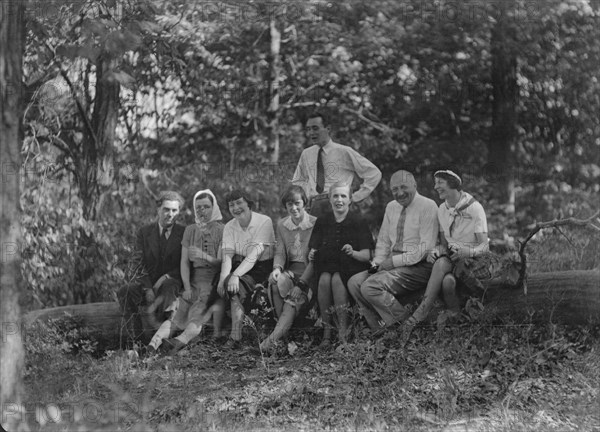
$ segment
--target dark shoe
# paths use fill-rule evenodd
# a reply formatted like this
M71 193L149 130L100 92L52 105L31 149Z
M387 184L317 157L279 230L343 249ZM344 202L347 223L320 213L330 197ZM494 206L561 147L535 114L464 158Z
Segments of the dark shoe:
M229 336L220 336L216 337L213 337L211 340L212 343L218 346L221 346L225 344L229 338L227 337Z
M139 349L138 353L141 358L147 358L152 357L158 354L158 352L153 346L147 345L149 346L144 346Z
M400 327L398 331L398 339L402 348L404 348L407 344L409 340L415 326L415 324L407 321L403 324Z
M324 338L318 346L318 349L321 350L328 350L332 345L331 339L330 338L326 338L325 340Z
M373 332L372 335L373 338L380 338L384 336L386 336L386 338L389 338L388 334L395 331L401 323L397 320L396 322L388 326L387 325L380 328L380 329Z
M224 349L229 350L237 350L241 348L241 341L238 341L231 338L229 338L225 343L223 346Z
M163 339L161 347L161 351L163 355L169 356L173 356L187 345L175 338L170 338L168 339Z
M261 349L258 345L254 345L250 347L249 346L248 351L249 353L256 356L263 356L265 355L265 351L261 351Z

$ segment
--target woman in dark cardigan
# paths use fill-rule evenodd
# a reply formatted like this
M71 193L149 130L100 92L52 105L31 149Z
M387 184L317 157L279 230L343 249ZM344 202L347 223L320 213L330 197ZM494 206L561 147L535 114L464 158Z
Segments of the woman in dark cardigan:
M318 302L324 329L323 339L321 343L322 348L330 345L333 325L332 306L334 307L339 322L338 337L341 342L345 342L348 328L348 314L350 296L346 287L349 278L353 275L369 268L369 262L373 246L373 239L366 223L360 216L349 211L351 200L351 186L337 182L329 189L329 197L333 212L318 218L312 233L309 245L310 250L309 259L314 260L315 270L318 282Z

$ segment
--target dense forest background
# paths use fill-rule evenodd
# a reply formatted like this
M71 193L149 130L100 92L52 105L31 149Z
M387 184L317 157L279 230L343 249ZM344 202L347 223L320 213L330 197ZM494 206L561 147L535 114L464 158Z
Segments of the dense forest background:
M510 246L525 235L533 222L565 216L587 217L597 208L600 178L600 7L597 2L578 0L463 2L408 0L260 2L132 1L76 1L29 2L26 13L26 50L24 60L24 96L21 202L23 217L22 273L27 285L27 309L112 299L116 289L132 275L128 265L136 229L156 216L153 196L161 189L177 189L189 201L197 190L209 187L220 197L233 187L244 187L255 197L260 211L276 218L282 214L277 196L290 179L305 142L303 124L305 114L318 106L331 113L333 138L358 150L383 170L384 181L360 208L376 230L389 196L387 184L390 174L401 167L415 172L422 193L435 199L430 175L437 166L457 165L464 174L465 188L482 202L488 214L491 240ZM568 258L569 249L576 255L588 246L589 236L582 236L556 247L567 267L593 265ZM191 205L188 201L181 223L191 223Z

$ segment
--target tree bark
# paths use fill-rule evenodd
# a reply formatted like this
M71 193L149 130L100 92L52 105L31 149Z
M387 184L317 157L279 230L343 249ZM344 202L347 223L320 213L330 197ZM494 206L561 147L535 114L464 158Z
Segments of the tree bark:
M491 30L491 75L493 91L491 133L488 145L488 163L484 171L488 179L497 183L500 201L505 207L505 212L509 214L515 214L515 188L514 169L515 161L513 153L515 147L517 115L516 111L517 99L517 60L515 50L516 42L514 24L509 22L516 9L514 0L508 0L497 5L499 9L496 14L497 21Z
M2 244L0 263L0 318L1 326L0 374L1 378L0 401L2 412L1 424L4 429L11 432L21 430L25 425L18 410L22 399L22 367L24 363L24 354L20 321L21 316L20 301L21 290L20 263L20 190L19 179L21 172L20 152L22 140L21 120L22 116L22 59L24 47L24 1L1 1L0 6L0 89L1 93L0 130L0 160L2 164L2 179L0 183L0 225Z
M74 305L43 309L32 311L26 314L23 318L23 325L28 326L35 322L46 322L52 319L59 319L69 315L79 317L87 329L93 332L98 332L102 337L112 341L122 347L121 340L126 336L122 328L123 327L121 311L117 302L101 302L78 305Z
M120 84L115 79L111 79L109 73L115 68L115 61L100 55L96 63L96 92L91 122L91 131L89 131L87 141L84 145L84 165L80 168L84 171L80 177L83 181L80 187L84 210L84 217L88 220L95 220L98 214L101 195L112 186L114 176L114 141L118 117Z
M272 17L270 23L270 66L269 105L267 113L268 123L268 147L271 152L271 162L276 163L279 161L280 146L279 135L279 120L281 115L280 104L280 61L281 32L278 29L276 17Z
M504 317L510 317L519 322L545 322L582 325L600 323L600 270L587 270L585 271L565 271L533 274L527 278L527 294L521 289L512 289L502 285L491 285L487 291L484 301L487 313Z

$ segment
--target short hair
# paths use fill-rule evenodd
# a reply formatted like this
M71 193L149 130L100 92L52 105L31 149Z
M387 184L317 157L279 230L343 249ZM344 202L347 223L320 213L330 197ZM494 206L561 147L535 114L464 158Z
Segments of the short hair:
M290 185L281 196L281 202L284 207L286 206L288 202L293 202L295 195L300 195L305 207L308 203L308 199L306 194L303 188L297 185Z
M248 194L244 191L239 189L235 189L225 195L225 199L227 206L228 207L229 207L229 203L237 200L241 198L245 200L248 205L250 210L253 210L254 206L254 202L250 199L249 194Z
M450 188L460 191L462 190L462 182L460 178L460 174L459 174L454 170L446 172L450 170L439 170L434 173L434 178L439 178L445 180Z
M308 121L309 119L316 118L320 118L322 119L322 123L324 127L328 127L329 125L329 119L327 115L322 111L318 110L314 110L316 111L311 112L306 119Z
M341 181L339 181L330 186L328 193L329 198L331 198L332 192L332 190L337 188L341 188L343 187L348 189L349 193L349 198L352 198L352 193L353 193L352 189L352 185Z
M183 198L178 192L174 191L161 191L158 196L156 200L157 207L161 207L165 200L166 201L178 201L180 210L182 208L183 208L185 202Z
M211 203L214 207L214 200L212 195L205 192L202 193L195 197L194 201L194 205L196 200L207 198Z

